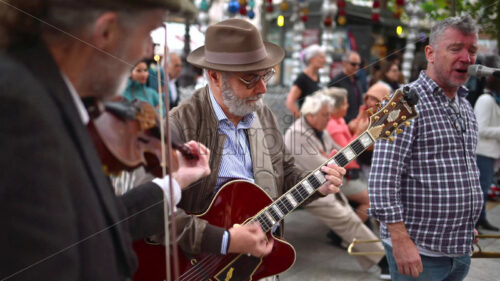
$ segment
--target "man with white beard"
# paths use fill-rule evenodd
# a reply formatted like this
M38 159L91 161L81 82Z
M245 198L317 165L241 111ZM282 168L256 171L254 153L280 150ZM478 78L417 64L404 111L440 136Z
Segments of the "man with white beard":
M258 184L273 200L297 184L307 173L295 166L293 158L287 152L276 120L270 109L261 100L267 89L266 84L273 75L275 66L280 63L284 56L282 48L274 44L262 41L259 31L250 23L241 19L229 19L211 26L207 29L205 45L193 51L186 59L189 63L204 69L208 86L198 90L188 99L184 101L170 113L171 128L181 140L192 139L204 144L213 152L210 158L211 175L196 182L183 192L179 207L190 213L201 213L208 208L214 196L221 186L230 181L236 179L249 181ZM259 258L270 253L273 247L273 239L268 240L258 224L247 224L227 229L217 226L197 217L188 217L176 216L180 231L180 245L184 251L196 254L202 252L214 254L247 253ZM329 165L322 168L327 180L318 190L321 194L337 193L346 169L333 165ZM310 196L312 200L319 198L317 194ZM253 198L248 198L250 205Z

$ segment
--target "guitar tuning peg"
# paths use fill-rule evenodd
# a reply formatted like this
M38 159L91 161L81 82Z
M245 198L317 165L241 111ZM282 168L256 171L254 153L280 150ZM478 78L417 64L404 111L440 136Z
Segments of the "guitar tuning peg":
M387 130L386 132L385 130L385 135L388 136L390 136L391 132Z
M397 106L396 105L396 102L392 102L391 105L393 107Z
M407 118L405 115L402 115L401 118L404 122Z
M370 108L367 110L366 111L369 115L370 116L374 114L373 108Z
M377 121L381 118L377 115L375 116L374 117L374 121Z
M386 95L386 97L385 95L383 99L387 101L388 99L389 101L389 95Z
M390 138L389 136L389 141L392 142L396 139L394 138L396 137L392 136Z
M408 121L405 122L405 127L409 127L411 123Z
M380 108L381 107L381 103L379 102L377 102L376 105L377 108Z
M401 129L397 129L396 132L396 134L399 134L403 132L403 130Z
M393 128L394 126L395 128L398 127L398 123L394 122L393 124Z

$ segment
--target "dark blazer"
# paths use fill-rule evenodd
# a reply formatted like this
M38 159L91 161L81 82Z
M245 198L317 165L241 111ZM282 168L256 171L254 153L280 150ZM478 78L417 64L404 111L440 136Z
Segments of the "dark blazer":
M0 279L15 280L127 280L136 268L136 259L131 244L133 240L162 230L163 225L161 188L152 183L146 184L121 197L116 197L108 179L102 171L101 164L87 130L81 119L57 66L46 48L41 44L0 55L0 245ZM137 214L135 212L151 207L145 212Z

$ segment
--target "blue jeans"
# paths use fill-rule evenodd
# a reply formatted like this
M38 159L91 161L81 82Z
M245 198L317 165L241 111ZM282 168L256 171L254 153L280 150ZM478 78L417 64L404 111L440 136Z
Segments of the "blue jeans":
M486 213L485 208L486 202L488 198L488 192L490 188L493 181L494 171L494 163L495 159L488 157L477 155L477 164L480 174L480 183L483 193L483 207L480 216L479 220L482 221L486 220Z
M399 273L397 265L395 261L391 246L383 243L385 250L392 281L459 281L464 279L468 273L471 261L468 254L458 257L453 258L447 257L430 257L421 255L421 258L423 266L423 271L417 279L416 279L409 275L403 275Z

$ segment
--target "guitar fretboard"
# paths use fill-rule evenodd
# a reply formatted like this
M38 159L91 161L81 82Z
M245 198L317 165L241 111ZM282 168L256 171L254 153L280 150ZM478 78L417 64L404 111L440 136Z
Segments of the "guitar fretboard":
M350 162L358 157L363 152L375 142L368 132L364 132L345 147L339 151L331 158L318 168L312 172L296 185L276 200L270 205L257 214L250 222L259 222L264 232L268 232L280 221L288 214L299 206L317 190L320 186L326 182L325 174L321 171L321 167L325 166L328 164L333 164L344 167Z

